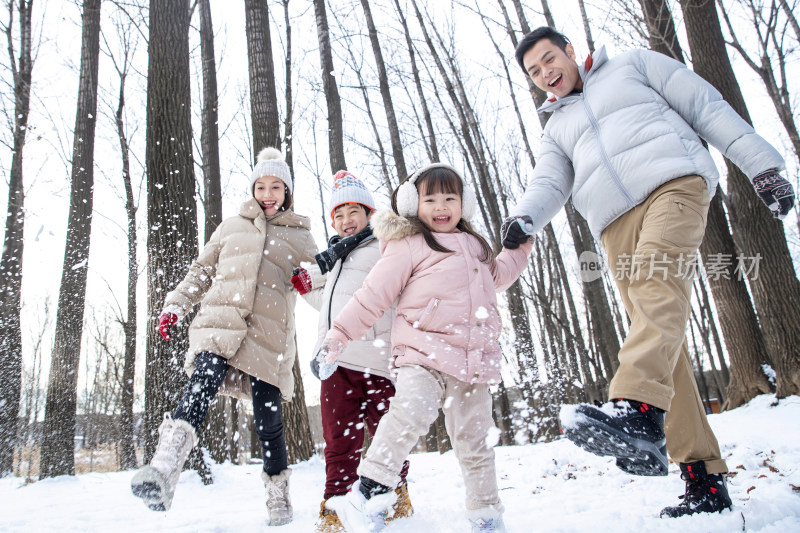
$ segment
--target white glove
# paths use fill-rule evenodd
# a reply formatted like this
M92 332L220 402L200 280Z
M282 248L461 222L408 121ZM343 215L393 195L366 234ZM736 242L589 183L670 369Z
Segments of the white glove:
M324 380L330 377L335 371L338 366L338 359L345 347L342 342L334 338L326 337L321 348L316 357L317 362L319 363L319 379Z

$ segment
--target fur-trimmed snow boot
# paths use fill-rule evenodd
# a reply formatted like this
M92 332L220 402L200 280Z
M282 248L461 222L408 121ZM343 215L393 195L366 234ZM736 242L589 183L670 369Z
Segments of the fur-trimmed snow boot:
M719 512L731 508L732 502L728 493L726 481L724 474L707 474L703 460L692 463L681 463L680 467L686 486L685 494L680 496L682 502L676 506L664 508L659 515L663 518L672 518L699 513L706 513Z
M175 489L184 464L191 450L197 442L197 437L194 429L187 421L180 419L173 420L170 413L165 413L163 422L159 427L159 440L154 454L150 464L143 467L133 476L131 483L131 489L134 495L142 499L151 510L160 511L166 511L170 509Z
M472 527L472 533L505 533L505 528L502 517L502 510L495 506L490 506L482 508L467 511L466 515Z
M326 505L330 498L327 500L323 500L320 505L320 511L318 520L315 525L315 533L344 533L346 532L335 510L328 508Z
M289 479L291 474L291 470L287 468L278 474L271 476L262 470L262 480L264 481L266 492L266 505L268 513L268 526L278 526L283 525L292 521L293 511L290 498Z

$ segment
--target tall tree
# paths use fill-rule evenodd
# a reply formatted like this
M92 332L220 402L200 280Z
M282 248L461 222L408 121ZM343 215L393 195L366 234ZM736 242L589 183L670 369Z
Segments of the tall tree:
M149 37L146 132L147 201L148 309L145 382L145 463L149 463L158 439L157 429L165 412L171 412L177 404L187 382L182 366L188 343L186 327L190 320L183 320L169 344L161 338L155 326L165 295L181 281L198 253L198 235L192 143L189 50L188 35L190 12L187 0L151 0L149 11Z
M201 145L204 191L204 206L205 218L204 237L206 241L222 220L222 201L220 177L219 135L218 120L218 96L213 25L211 15L210 0L200 0L199 6L200 31L203 89L203 98L201 122Z
M708 280L719 315L725 318L720 321L731 364L731 374L725 394L726 400L722 407L726 409L737 407L747 402L757 395L771 392L771 386L760 366L769 358L763 335L744 279L736 274L734 264L716 265L718 275L710 276ZM736 257L736 249L723 204L724 193L719 185L710 203L705 234L699 250L704 262L709 265L717 257ZM677 38L672 15L665 0L640 0L650 34L649 42L652 49L684 63L684 55Z
M376 27L372 15L369 0L360 0L365 15L371 45L376 62L380 92L386 113L387 120L398 179L401 180L408 176L404 159L402 143L396 117L386 69Z
M281 141L276 93L275 72L272 55L268 3L263 0L246 0L245 5L249 76L254 155L264 147L281 147Z
M323 85L328 113L328 135L330 164L332 173L347 169L344 152L344 139L341 103L339 95L332 55L325 0L313 0L315 9Z
M130 165L131 156L125 121L125 94L126 84L137 42L137 32L133 31L131 20L123 23L117 19L116 24L119 41L120 57L116 57L109 46L106 53L110 57L119 78L119 89L116 112L114 117L121 156L122 180L125 193L125 209L127 221L127 246L128 268L127 291L127 311L124 317L119 312L118 319L122 325L124 334L124 353L122 379L120 389L120 469L131 469L137 466L134 442L135 421L133 412L137 322L137 307L136 290L138 275L136 214L138 208L134 199Z
M94 150L99 60L100 12L101 0L85 0L83 4L80 74L73 145L70 202L65 249L58 303L54 343L48 385L40 466L40 479L61 475L74 475L74 444L77 402L77 384L83 323L93 204L93 188Z
M29 115L33 61L32 56L31 16L33 0L8 1L9 23L4 27L8 42L7 46L13 79L14 91L13 154L9 177L9 187L7 214L0 267L0 299L3 303L0 307L0 401L4 406L0 411L0 478L12 474L13 453L16 437L22 382L22 344L20 323L24 217L23 157ZM14 9L18 4L19 56L15 57L15 45L13 37Z
M730 199L731 219L736 245L744 257L759 261L760 272L749 280L759 319L777 376L777 396L781 398L800 393L800 328L796 327L794 317L800 297L800 283L795 272L782 223L774 219L755 193L749 179L734 165L726 159L728 171L728 194ZM695 71L717 88L725 99L747 122L752 123L745 102L728 57L715 4L706 0L680 0Z

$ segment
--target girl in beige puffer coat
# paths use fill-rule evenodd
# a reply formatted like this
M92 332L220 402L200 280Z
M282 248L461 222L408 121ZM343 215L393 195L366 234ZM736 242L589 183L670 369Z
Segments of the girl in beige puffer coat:
M200 302L201 306L189 329L190 345L185 364L190 380L183 397L173 414L166 413L159 431L159 443L151 463L139 470L132 480L132 491L154 510L169 510L180 472L202 426L210 403L218 392L242 398L252 398L256 431L261 439L264 464L262 475L266 488L269 525L282 525L292 520L292 509L289 497L289 471L281 414L281 400L291 400L294 385L292 371L296 351L295 342L293 271L302 262L312 262L317 250L312 237L308 218L295 214L292 209L293 184L288 166L277 149L267 147L259 155L250 183L251 198L243 203L238 215L224 220L215 231L181 283L166 296L158 330L169 341L169 328Z

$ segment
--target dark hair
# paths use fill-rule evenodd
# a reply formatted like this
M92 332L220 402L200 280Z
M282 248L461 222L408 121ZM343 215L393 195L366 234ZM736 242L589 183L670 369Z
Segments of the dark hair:
M456 194L462 197L463 205L463 184L461 178L449 168L436 167L420 173L414 184L419 194L433 194L437 193ZM493 273L495 268L494 257L492 250L487 241L473 229L472 225L462 217L456 225L457 229L474 237L478 240L482 250L479 260L484 263L488 264ZM439 243L431 230L415 216L410 218L417 223L427 245L432 249L444 253L454 253L448 249ZM397 193L401 185L409 180L410 176L403 180L391 194L391 206L394 212L399 214L397 206Z
M566 52L566 46L571 43L567 37L553 28L548 26L542 26L526 34L516 47L515 53L515 57L522 70L527 74L523 61L524 55L542 39L547 39Z

